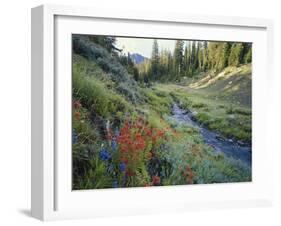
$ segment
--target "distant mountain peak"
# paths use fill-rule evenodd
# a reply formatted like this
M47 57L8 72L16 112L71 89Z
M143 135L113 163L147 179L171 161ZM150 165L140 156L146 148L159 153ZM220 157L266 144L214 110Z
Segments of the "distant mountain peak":
M145 57L140 54L136 53L130 53L130 57L135 64L139 64L148 59L148 58Z

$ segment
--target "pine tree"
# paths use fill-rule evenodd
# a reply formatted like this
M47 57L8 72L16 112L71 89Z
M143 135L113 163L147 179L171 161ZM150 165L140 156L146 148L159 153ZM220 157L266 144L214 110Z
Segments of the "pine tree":
M173 71L173 59L172 55L170 51L168 51L167 54L167 69L168 79L171 79Z
M153 42L151 58L151 70L150 72L153 80L157 79L157 78L159 74L159 60L160 62L159 53L159 49L157 40L155 39Z
M243 43L243 63L251 63L252 61L252 44L250 43Z
M231 43L229 42L223 42L225 43L220 43L220 53L217 55L219 55L219 59L218 64L216 69L221 70L225 69L224 68L228 66L228 61L230 53L231 47Z
M200 48L198 52L198 64L199 64L198 66L199 70L202 70L200 71L204 70L203 64L204 62L204 58L203 54L204 50Z
M195 45L195 59L194 68L196 71L199 67L199 53L201 46L200 42L198 41L197 40L197 45Z
M183 65L183 72L185 76L188 76L189 72L188 74L189 68L189 51L187 45L186 45L184 49Z
M110 52L115 51L121 52L121 49L119 49L115 47L116 39L115 37L107 36L95 35L91 35L90 37L89 35L89 40L95 43L100 45L105 48Z
M196 42L194 41L192 41L191 49L190 62L190 72L192 77L193 75L193 74L196 68L196 60L197 62L196 55Z
M252 61L252 48L249 48L249 49L245 56L245 63L251 63Z
M205 41L203 43L203 69L205 72L208 67L208 43L209 42Z
M236 43L232 45L229 58L228 63L231 66L239 66L240 63L243 63L243 47L242 43Z
M183 53L184 41L181 40L177 40L175 45L174 54L174 70L176 79L177 79L182 75L183 71Z

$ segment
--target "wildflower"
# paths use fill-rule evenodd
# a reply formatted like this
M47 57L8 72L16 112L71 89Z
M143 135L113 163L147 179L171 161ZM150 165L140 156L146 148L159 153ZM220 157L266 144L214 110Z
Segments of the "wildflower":
M75 101L74 104L74 108L77 109L81 108L82 106L80 102L81 101Z
M121 160L121 162L125 162L123 163L128 164L128 159L124 157L122 157Z
M116 181L113 181L112 186L113 188L117 188L118 186L118 181L114 180Z
M188 165L186 168L186 172L185 176L187 176L186 180L188 184L192 184L193 182L193 180L194 174L192 170Z
M153 185L159 185L160 183L160 177L158 176L152 176L152 181Z
M117 144L115 140L112 140L111 145L111 147L112 151L116 151L117 149Z
M109 153L106 149L102 149L104 150L101 150L100 154L100 158L104 161L107 161L110 157Z
M76 132L74 131L76 130L73 130L72 135L72 144L74 144L78 143L78 136Z
M143 129L145 130L146 135L150 137L152 134L152 133L151 129L147 128Z
M126 176L130 177L135 175L135 173L130 170L127 170L126 172Z
M122 171L122 172L126 170L126 164L123 162L122 161L119 165L120 171Z
M147 155L147 159L151 160L149 159L151 159L153 155L152 156L152 152L148 152Z
M118 137L120 133L117 127L114 132L115 136Z
M81 114L81 113L77 111L74 113L74 117L78 120L80 120Z

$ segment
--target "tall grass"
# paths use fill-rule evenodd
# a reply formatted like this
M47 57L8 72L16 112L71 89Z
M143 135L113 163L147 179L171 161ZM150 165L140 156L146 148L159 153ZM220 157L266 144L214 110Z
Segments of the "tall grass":
M104 83L94 77L90 77L85 74L85 72L78 70L74 64L73 71L73 94L75 98L80 100L82 104L90 110L92 110L105 119L109 119L115 116L119 112L126 112L130 109L130 105L122 96L107 88Z

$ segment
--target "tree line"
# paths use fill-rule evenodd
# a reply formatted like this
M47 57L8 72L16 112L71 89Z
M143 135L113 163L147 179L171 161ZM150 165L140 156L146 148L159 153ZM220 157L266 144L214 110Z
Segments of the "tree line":
M213 70L216 72L220 71L229 66L238 66L242 64L252 63L252 43L230 42L200 41L192 41L176 40L174 51L172 52L166 49L160 51L157 39L154 39L152 46L151 56L149 60L146 60L140 64L136 65L133 62L129 52L127 55L122 53L122 50L115 47L116 41L116 37L104 36L89 36L90 41L94 42L106 48L109 52L118 57L121 64L126 68L129 73L133 75L135 80L143 82L156 81L174 81L179 80L183 77L192 77L199 73L204 71Z
M220 71L229 66L237 66L244 64L251 63L252 59L252 48L251 43L221 42L197 41L189 41L177 40L172 54L170 50L159 50L159 46L157 40L155 39L152 46L152 51L150 60L138 65L139 73L139 77L145 80L178 80L183 77L192 77L200 72L211 70Z

